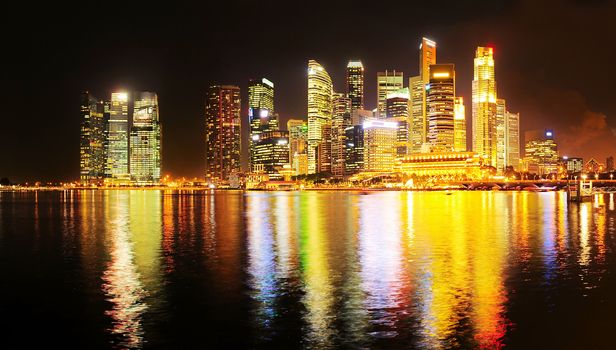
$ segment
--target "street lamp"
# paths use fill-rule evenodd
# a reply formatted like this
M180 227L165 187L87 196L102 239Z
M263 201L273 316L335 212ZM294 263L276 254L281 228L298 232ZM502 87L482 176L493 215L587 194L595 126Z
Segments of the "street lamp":
M599 175L596 173L595 175L595 179L598 180Z
M586 180L587 176L586 174L582 174L582 176L581 174L582 180Z
M613 173L611 173L610 176L610 180L613 180Z

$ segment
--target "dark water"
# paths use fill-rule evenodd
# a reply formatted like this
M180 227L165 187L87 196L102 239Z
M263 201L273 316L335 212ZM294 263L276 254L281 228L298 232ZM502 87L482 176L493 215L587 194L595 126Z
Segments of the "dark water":
M564 193L444 192L384 192L365 195L341 192L241 193L186 193L150 191L70 191L16 193L0 192L0 311L3 348L307 348L411 348L616 349L616 236L614 194L596 197L593 203L567 204Z

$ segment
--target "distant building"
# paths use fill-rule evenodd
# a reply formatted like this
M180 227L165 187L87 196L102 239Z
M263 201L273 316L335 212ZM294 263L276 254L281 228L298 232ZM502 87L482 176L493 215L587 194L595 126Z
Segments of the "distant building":
M519 133L519 113L512 113L507 110L505 99L497 99L496 108L497 108L496 117L496 132L497 154L497 168L500 172L504 172L507 166L511 166L515 169L519 168L520 156Z
M80 149L80 180L82 184L102 184L104 180L107 161L108 124L109 120L108 104L93 97L89 92L82 93L81 112Z
M275 113L274 108L274 84L269 80L265 78L259 79L250 79L248 87L248 116L250 127L249 152L249 157L250 169L253 170L254 156L254 145L259 139L260 133L279 130L279 122L278 117Z
M321 126L322 137L320 142L315 150L315 157L317 162L317 166L316 173L332 173L332 123L326 123Z
M411 98L411 106L410 110L411 118L409 129L411 130L409 138L410 148L409 153L418 153L425 149L424 145L427 141L428 126L426 102L426 92L425 87L429 82L430 65L436 64L436 43L433 41L424 37L419 47L419 75L409 78L409 86Z
M333 87L331 78L325 69L317 62L313 60L309 60L308 65L308 114L307 112L308 120L308 173L311 174L318 172L318 166L317 148L324 140L322 135L327 134L322 131L324 125L329 125L331 131L332 109L332 101ZM321 168L328 167L325 165L320 165Z
M383 72L377 72L377 118L386 118L386 110L387 96L403 88L403 72L397 71L396 70L390 71Z
M345 172L344 168L345 164L345 129L351 125L351 119L352 99L341 93L333 93L333 111L331 131L331 172L333 176L340 177L344 176Z
M129 97L128 93L122 92L116 92L112 94L109 111L110 115L109 120L107 161L107 177L110 182L117 184L126 184L130 183L129 155L129 112L128 108L129 102Z
M392 122L377 120L365 121L363 125L364 139L363 145L364 147L364 172L389 172L393 171L396 159L396 143L398 126L396 122Z
M387 102L386 111L387 121L398 123L398 130L396 139L396 151L397 157L403 157L408 153L409 141L409 135L410 115L409 111L410 93L408 88L403 88L387 96Z
M568 174L579 173L583 171L584 164L583 162L583 158L569 157L564 157L562 158L562 162L564 165L565 169Z
M241 168L240 161L241 110L240 89L238 86L226 85L213 85L208 88L206 95L205 110L205 148L206 168L205 173L206 181L212 183L216 183L227 181L231 173L239 172Z
M454 103L454 151L459 152L467 152L466 127L466 119L464 102L462 97L456 97Z
M254 152L253 165L255 170L261 171L269 175L269 179L274 180L279 180L284 178L279 172L284 166L289 164L289 141L288 132L284 131L267 131L260 134L260 137L258 141L253 144Z
M526 171L540 175L555 174L558 172L559 159L557 145L554 139L554 134L552 130L547 130L543 132L536 130L525 132L525 159Z
M362 125L354 125L345 129L345 174L350 175L358 173L362 171L364 166L364 134Z
M361 61L356 61L350 60L347 65L346 75L347 95L351 101L351 111L359 110L364 108L364 69L363 65Z
M603 171L604 169L603 165L593 158L591 158L584 166L584 170L585 172L598 173Z
M455 92L455 69L453 64L434 64L430 66L428 85L426 85L426 103L428 123L428 133L427 140L431 147L431 151L436 152L450 152L454 150L454 114Z
M608 172L610 172L614 171L614 157L612 156L608 156L606 160L606 169L604 169Z
M485 165L497 166L497 134L496 130L497 96L496 84L494 70L494 65L493 49L489 47L477 47L476 54L474 60L474 78L472 84L472 123L473 131L472 135L473 145L473 151L477 153L485 159Z
M130 132L130 168L131 182L143 185L147 184L151 185L160 183L162 160L162 142L161 127L159 119L159 112L158 101L156 93L150 92L138 92L134 94L134 105L132 117L132 126Z
M289 119L287 123L287 128L289 135L289 158L292 169L299 175L308 174L307 165L307 144L308 128L307 124L304 120L294 119ZM303 168L304 160L305 159L306 169Z
M351 125L362 125L364 121L375 118L374 117L374 112L369 110L360 109L358 110L352 110L351 115Z

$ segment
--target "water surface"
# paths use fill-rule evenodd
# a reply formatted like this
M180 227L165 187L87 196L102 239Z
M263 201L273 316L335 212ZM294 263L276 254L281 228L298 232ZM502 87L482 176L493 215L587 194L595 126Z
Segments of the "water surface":
M115 191L0 192L0 310L3 334L10 348L38 347L91 348L382 348L448 349L453 348L499 348L612 349L616 320L616 235L614 194L598 195L592 203L568 204L564 193L486 192L382 192L365 195L352 192L190 192L125 190Z

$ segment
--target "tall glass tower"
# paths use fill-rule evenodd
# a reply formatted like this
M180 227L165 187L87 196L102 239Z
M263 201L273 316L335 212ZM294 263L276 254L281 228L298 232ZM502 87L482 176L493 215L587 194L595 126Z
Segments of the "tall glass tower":
M497 109L497 93L494 67L493 48L487 47L478 47L476 51L476 55L474 59L474 78L472 84L472 117L473 133L472 137L473 145L473 151L484 158L484 164L497 167L497 133L496 129Z
M126 184L130 182L129 159L129 126L128 105L129 97L127 92L113 92L111 98L109 113L108 149L107 160L107 172L108 180L116 184Z
M205 145L206 151L205 155L206 163L206 168L205 173L206 181L212 184L217 184L223 181L228 181L229 177L232 173L239 172L241 168L240 160L241 148L241 119L240 115L241 111L240 89L238 86L226 85L212 85L207 89L205 105Z
M81 111L80 156L80 179L82 184L95 184L100 185L104 181L107 158L107 144L108 122L109 116L106 110L106 103L98 100L87 91L82 94Z
M403 88L403 72L392 70L394 71L387 71L383 72L377 72L377 106L378 118L385 118L387 117L386 113L387 97L390 94L394 93Z
M161 149L162 143L158 101L156 93L150 92L139 92L134 94L134 104L132 120L132 127L130 131L130 167L131 181L139 185L158 184L161 176Z
M279 123L277 115L274 112L274 84L269 80L265 78L250 80L248 88L248 115L250 127L249 152L250 171L254 171L255 157L255 145L260 141L262 133L270 131L279 131Z
M316 173L318 168L317 160L324 157L317 157L317 149L324 140L323 126L327 125L331 125L332 115L332 101L333 87L331 78L325 69L316 60L309 60L308 65L308 89L307 98L308 112L308 174Z
M454 133L454 113L455 91L455 69L453 64L435 64L430 66L430 76L428 85L426 85L426 100L428 123L428 141L433 152L453 152L455 147L454 142L455 138Z
M417 153L421 152L423 144L427 142L428 132L428 123L426 103L426 91L425 86L429 83L430 71L430 65L436 64L436 43L433 41L424 37L419 47L419 75L409 78L409 87L411 94L411 114L410 118L409 153Z
M351 112L355 110L364 109L364 68L362 62L358 60L356 61L352 60L347 63L346 76L347 94L351 101Z

